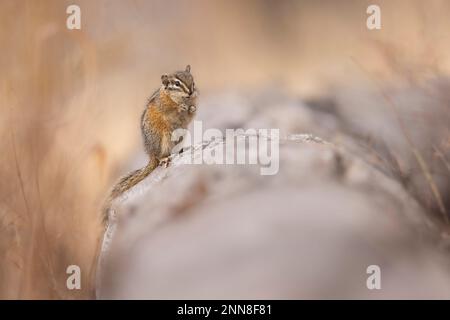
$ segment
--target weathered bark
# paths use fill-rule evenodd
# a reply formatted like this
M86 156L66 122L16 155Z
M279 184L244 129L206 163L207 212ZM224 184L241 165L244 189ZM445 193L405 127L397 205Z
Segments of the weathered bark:
M427 217L420 205L394 180L347 150L308 135L287 136L281 140L279 173L273 176L262 176L257 165L186 165L187 153L175 156L170 167L156 169L144 182L115 204L115 216L101 258L98 279L98 298L138 298L206 299L301 298L450 298L450 274L447 260L435 247L436 226ZM368 290L366 269L370 265L378 265L381 269L381 290ZM195 150L195 154L224 146L222 141L215 141Z

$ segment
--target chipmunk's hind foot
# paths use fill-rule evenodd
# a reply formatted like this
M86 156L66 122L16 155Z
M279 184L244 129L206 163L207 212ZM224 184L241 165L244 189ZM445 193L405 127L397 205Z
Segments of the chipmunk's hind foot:
M169 156L161 159L160 158L159 164L160 166L164 166L164 168L166 168L170 165L171 161L171 159Z

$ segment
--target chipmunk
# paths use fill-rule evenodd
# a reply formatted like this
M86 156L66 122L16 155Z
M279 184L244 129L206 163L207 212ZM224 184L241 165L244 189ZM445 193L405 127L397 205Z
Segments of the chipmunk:
M141 117L141 130L144 142L145 151L149 157L149 163L144 167L134 171L119 180L112 190L108 199L107 208L109 208L111 201L125 192L143 180L158 166L162 163L168 164L172 149L181 141L172 141L171 137L173 131L179 128L186 129L196 113L198 92L195 85L189 64L184 71L177 71L171 74L162 74L161 79L162 85L149 99L145 109ZM104 222L108 220L107 210L105 210Z

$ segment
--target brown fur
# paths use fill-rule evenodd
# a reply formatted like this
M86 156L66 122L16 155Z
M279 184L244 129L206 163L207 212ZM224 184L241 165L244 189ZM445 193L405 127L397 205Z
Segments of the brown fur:
M169 75L164 75L161 77L162 85L159 90L154 93L150 99L141 117L141 129L144 142L145 150L149 157L149 163L144 167L134 171L119 180L112 190L105 206L103 221L107 224L109 209L113 200L143 180L159 165L161 161L170 156L172 150L179 141L171 141L173 131L179 128L186 129L195 114L197 101L197 91L195 87L192 75L190 73L190 66L187 66L185 71L178 71Z

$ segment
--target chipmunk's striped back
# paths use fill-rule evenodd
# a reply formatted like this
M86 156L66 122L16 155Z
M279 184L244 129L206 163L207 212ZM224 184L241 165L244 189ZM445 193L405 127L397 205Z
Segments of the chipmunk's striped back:
M119 180L112 190L105 206L103 213L103 220L107 225L109 209L111 207L112 201L145 179L159 164L164 159L168 159L173 148L179 141L175 142L171 140L172 132L179 128L186 128L190 121L191 121L196 110L196 105L197 91L195 87L194 80L190 72L189 64L184 71L178 71L168 75L166 74L161 76L162 86L156 91L152 95L149 99L141 118L141 128L146 152L149 157L149 163L144 167L134 171Z

